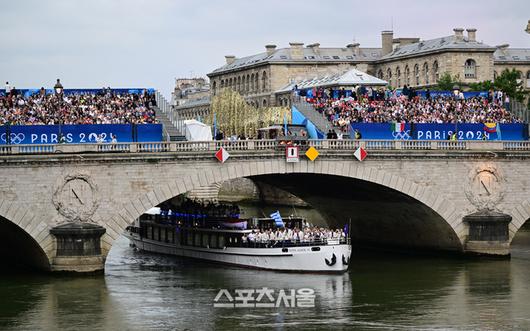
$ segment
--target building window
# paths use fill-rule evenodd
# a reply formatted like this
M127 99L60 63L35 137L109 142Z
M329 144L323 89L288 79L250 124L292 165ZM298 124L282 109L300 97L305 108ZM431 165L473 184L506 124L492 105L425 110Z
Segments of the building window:
M526 88L530 88L530 70L529 70L526 75Z
M215 80L212 85L212 89L214 97L216 94L217 83Z
M263 101L263 107L266 107L267 105L267 101L265 98Z
M267 86L267 73L264 71L262 75L262 91L265 92L266 92Z
M258 93L259 91L259 75L260 74L256 73L255 78L255 92Z
M244 75L242 78L242 93L245 94L246 92L246 79Z
M401 87L401 71L399 67L397 67L396 70L396 78L397 82L396 87L397 88Z
M417 64L415 64L414 68L415 84L417 87L420 83L419 66L418 64Z
M434 61L433 66L433 83L437 83L439 78L439 69L438 62L436 61Z
M425 62L423 66L423 71L425 84L428 85L429 83L429 68L427 63Z
M237 91L240 92L241 92L241 76L238 76L237 81Z
M392 86L392 73L390 68L388 68L387 71L387 79L389 86Z
M469 59L465 61L464 68L464 77L467 78L472 79L476 78L476 64L475 60L471 59Z
M406 65L405 70L405 84L410 85L410 70L408 65Z
M496 79L498 75L497 71L494 71L493 75L494 81Z
M380 69L378 72L377 77L380 79L384 79L383 75L383 71Z
M224 88L225 82L224 84L224 80L221 80L220 87L221 89Z
M250 75L247 74L246 81L246 90L247 94L250 93Z

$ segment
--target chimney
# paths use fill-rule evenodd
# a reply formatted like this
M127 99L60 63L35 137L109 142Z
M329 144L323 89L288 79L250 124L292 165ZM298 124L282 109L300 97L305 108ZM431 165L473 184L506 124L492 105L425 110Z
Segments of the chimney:
M276 45L268 44L270 45L265 45L266 50L267 54L268 55L272 55L275 51L277 46Z
M510 45L508 44L500 44L502 45L497 45L496 48L505 54L506 54L508 49Z
M228 65L232 64L235 60L236 57L233 55L227 55L225 56L226 62L227 66Z
M320 44L319 43L315 43L313 44L307 45L307 47L313 50L313 52L317 53L318 55L319 49Z
M467 30L466 28L468 38L468 42L476 42L476 33L477 29L473 28L468 28Z
M393 48L393 31L383 31L381 32L382 42L382 54L383 56L392 52Z
M290 51L291 59L296 60L300 60L304 58L303 51L303 43L295 42L291 42L289 43L290 47Z
M459 42L463 41L463 33L464 29L462 28L455 28L453 29L454 33L455 39L458 43Z
M359 49L360 44L359 43L355 43L353 44L348 44L346 47L352 51L353 55L358 56L360 53L360 47Z

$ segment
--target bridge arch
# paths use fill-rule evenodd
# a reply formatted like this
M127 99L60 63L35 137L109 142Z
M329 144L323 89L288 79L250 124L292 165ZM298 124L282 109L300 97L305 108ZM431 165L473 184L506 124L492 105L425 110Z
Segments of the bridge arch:
M181 194L199 187L243 177L252 177L262 175L287 174L310 174L331 175L361 180L386 187L392 189L416 200L429 208L444 220L458 239L460 248L462 247L467 235L467 229L462 221L462 216L454 204L448 200L440 193L427 186L419 184L407 179L359 162L338 162L331 160L321 160L314 162L303 160L297 163L287 163L282 159L275 159L271 160L253 161L230 164L230 161L213 169L198 169L186 176L170 182L128 202L106 222L116 230L107 232L108 238L102 238L109 251L113 241L119 237L123 230L148 209Z
M50 271L51 254L53 249L53 240L49 232L50 228L48 224L36 216L28 207L21 204L4 200L0 200L0 251L5 259L14 264L28 268Z
M526 199L526 200L522 202L513 209L509 214L512 218L512 222L510 224L510 229L509 227L510 235L510 244L519 230L530 218L530 199Z

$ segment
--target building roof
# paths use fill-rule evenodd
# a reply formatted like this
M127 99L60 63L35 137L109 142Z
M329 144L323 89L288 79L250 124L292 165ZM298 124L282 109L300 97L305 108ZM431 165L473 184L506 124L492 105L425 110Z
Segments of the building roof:
M490 51L494 51L495 47L490 46L477 41L469 41L467 37L463 37L462 41L458 41L454 35L427 40L402 46L395 49L390 53L382 57L381 60L392 59L406 56L417 55L421 55L421 54L444 50L471 50Z
M212 71L209 75L232 70L238 70L242 68L267 63L279 63L302 62L310 63L313 62L348 63L369 62L381 58L381 48L360 48L357 55L352 48L345 47L343 48L320 48L316 49L312 47L303 47L303 59L293 59L291 56L291 48L283 48L277 49L270 55L266 52L261 53L241 58L236 58L233 63L224 65Z
M299 82L293 82L287 85L274 93L282 93L292 91L296 84L299 89L303 89L317 87L344 86L355 86L360 85L373 86L377 85L382 86L389 84L387 82L356 69L351 69L346 72L341 74L330 75L322 77L316 77L312 79L303 80Z
M530 63L530 48L498 48L494 53L494 62L521 62Z
M205 98L193 99L192 99L183 103L180 105L175 107L176 110L180 109L184 109L194 107L205 106L210 104L210 97L203 97Z

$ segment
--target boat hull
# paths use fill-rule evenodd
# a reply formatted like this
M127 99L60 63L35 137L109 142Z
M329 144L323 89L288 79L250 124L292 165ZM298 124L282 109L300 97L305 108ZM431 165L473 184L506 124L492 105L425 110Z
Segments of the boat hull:
M176 244L166 243L139 237L136 233L126 233L126 237L131 241L131 245L142 251L179 256L244 267L278 271L340 273L344 272L348 269L351 252L351 244L333 244L314 246L303 246L264 248L226 247L222 249L212 249L204 247L183 246Z

